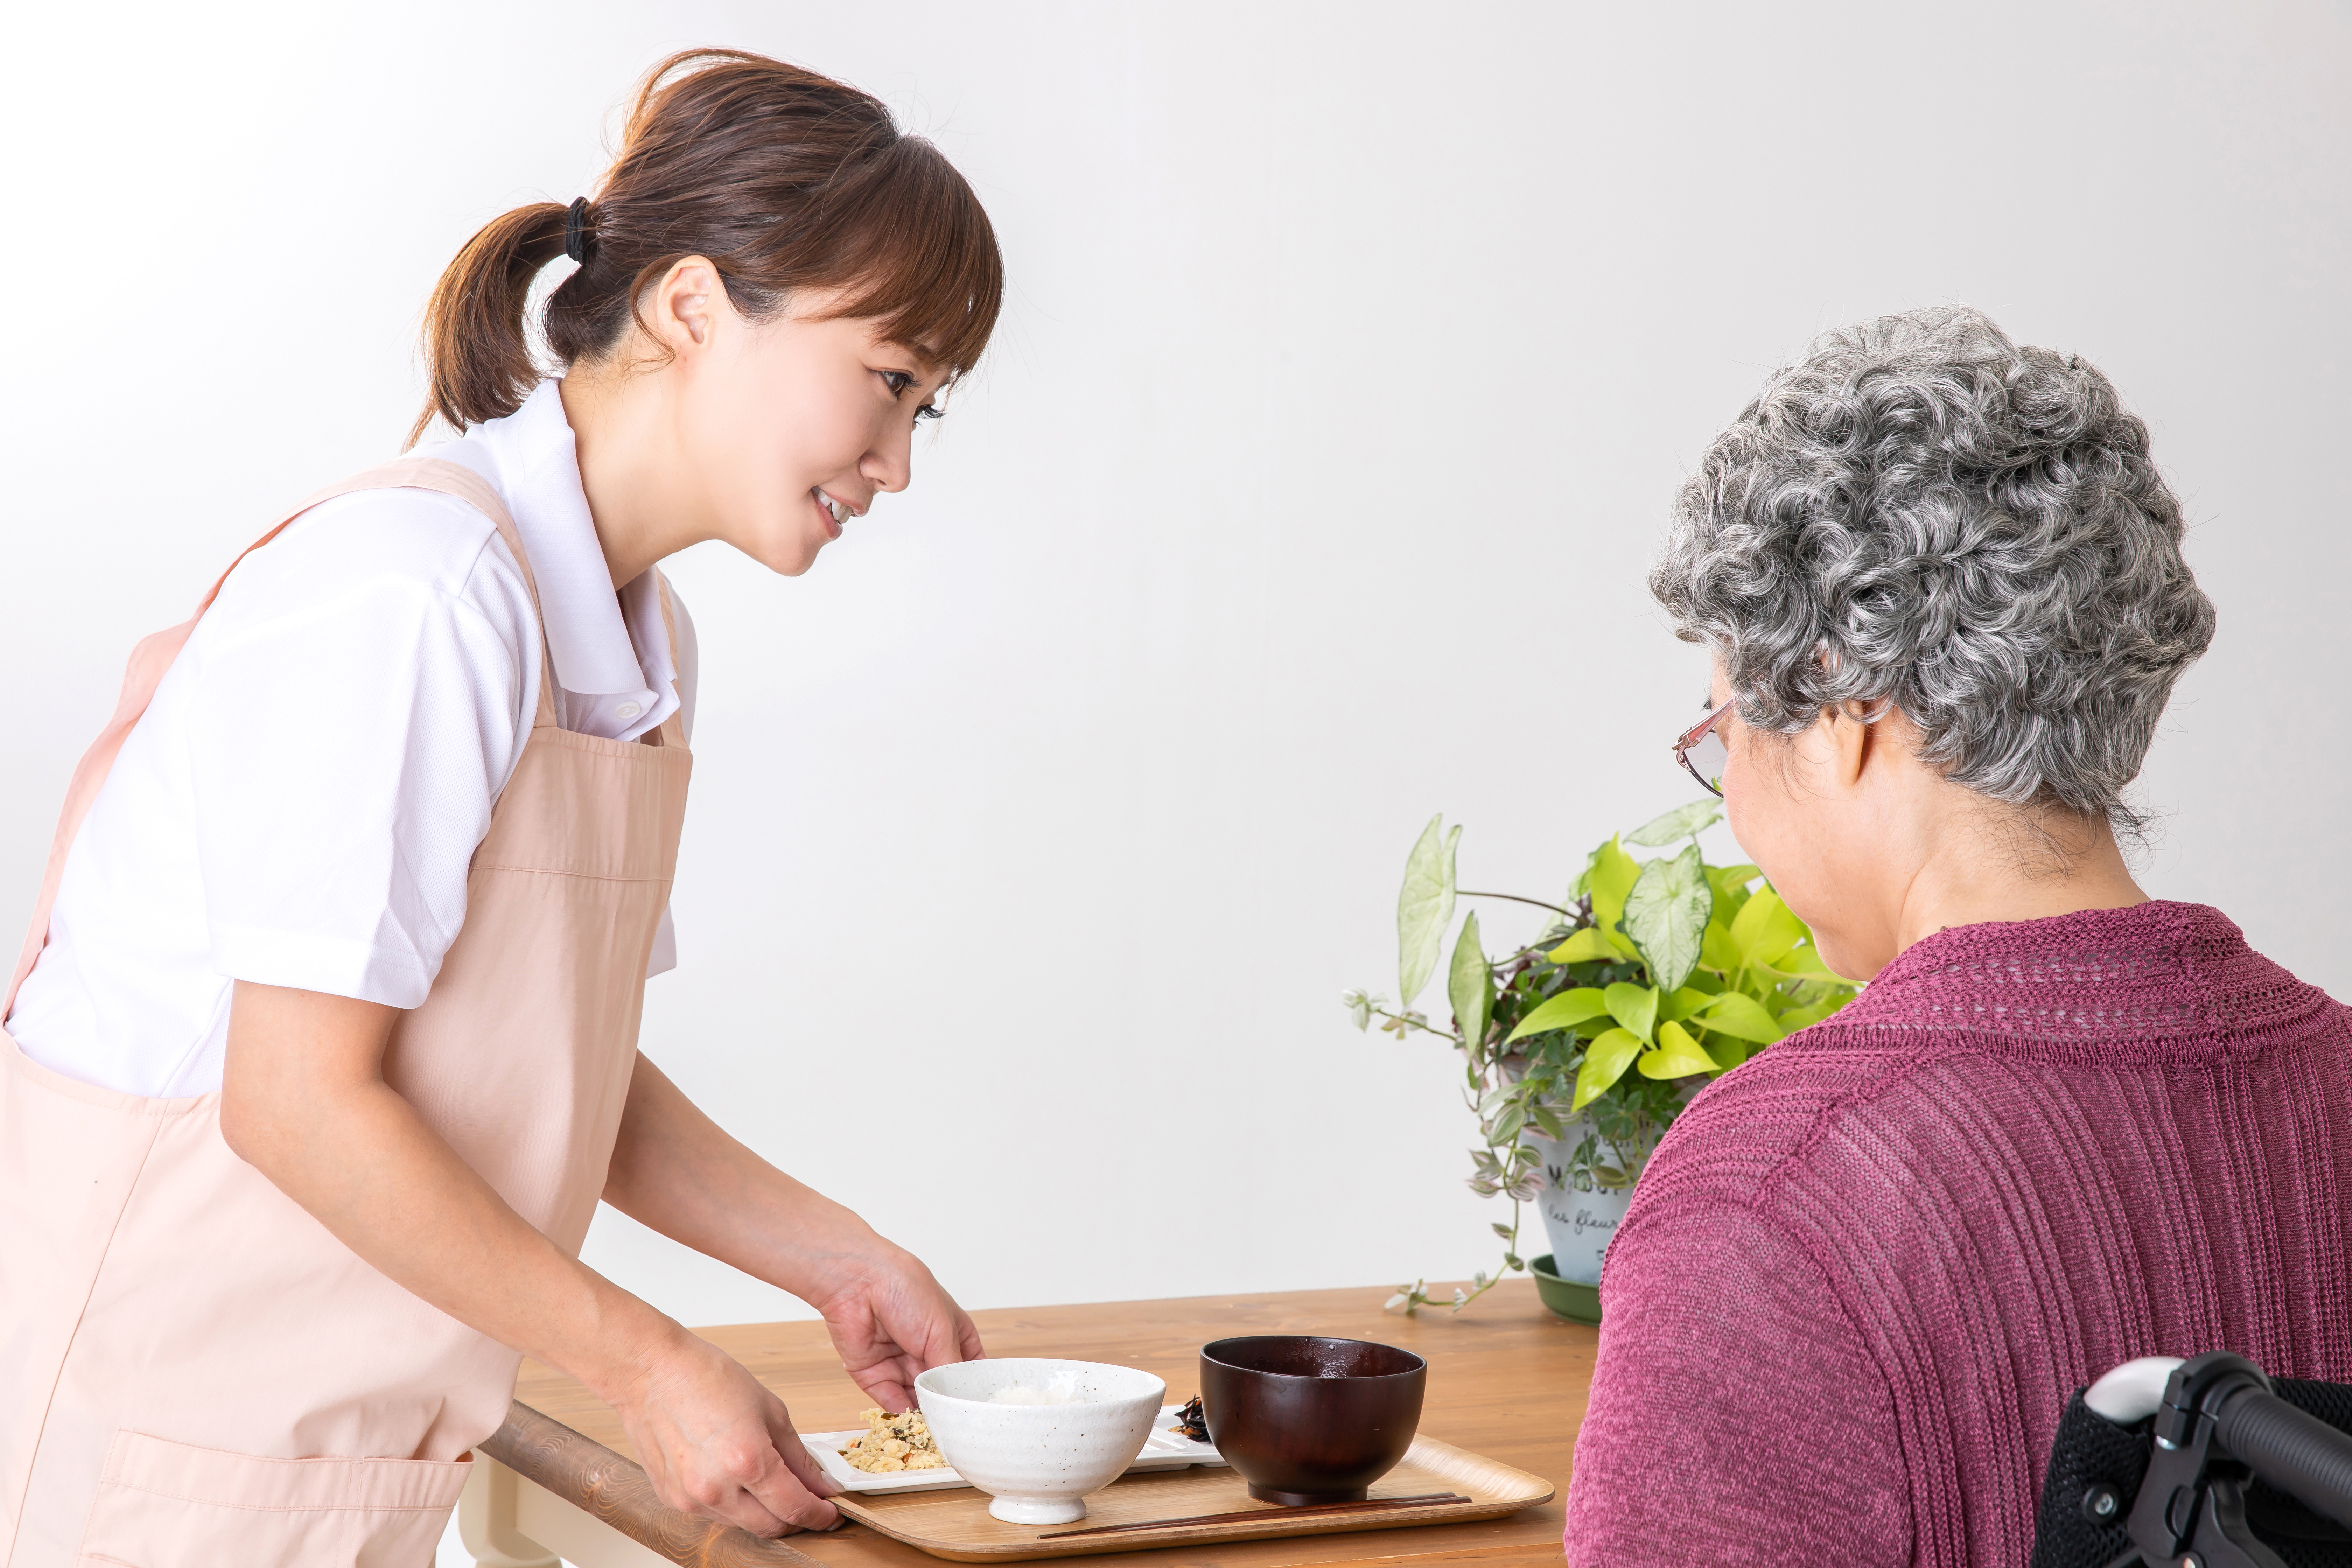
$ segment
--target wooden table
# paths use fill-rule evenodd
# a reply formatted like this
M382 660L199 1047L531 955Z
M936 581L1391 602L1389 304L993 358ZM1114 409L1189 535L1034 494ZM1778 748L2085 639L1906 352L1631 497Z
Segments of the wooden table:
M1118 1568L1250 1568L1418 1561L1499 1568L1557 1568L1573 1444L1585 1410L1598 1331L1555 1319L1538 1303L1531 1280L1500 1284L1460 1316L1432 1308L1411 1319L1381 1311L1383 1287L987 1311L975 1315L990 1353L1097 1360L1143 1368L1165 1378L1173 1402L1197 1391L1197 1348L1213 1339L1244 1333L1303 1332L1378 1340L1413 1350L1430 1362L1423 1432L1548 1479L1558 1489L1553 1501L1500 1521L1236 1542L1210 1553L1194 1549L1119 1553ZM526 1362L508 1426L482 1447L461 1509L461 1534L482 1568L551 1568L558 1556L583 1568L732 1568L758 1563L821 1568L938 1568L937 1560L859 1525L768 1541L662 1508L633 1459L616 1415L569 1377ZM856 1428L870 1402L839 1367L821 1323L806 1321L699 1330L784 1399L803 1432Z

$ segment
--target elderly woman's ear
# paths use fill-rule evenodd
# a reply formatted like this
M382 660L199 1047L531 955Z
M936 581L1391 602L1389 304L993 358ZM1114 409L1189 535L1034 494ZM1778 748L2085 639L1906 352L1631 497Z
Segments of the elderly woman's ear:
M1850 701L1824 706L1811 726L1785 735L1747 729L1738 781L1751 800L1759 791L1793 787L1820 799L1846 799L1891 783L1889 770L1917 771L1917 731L1899 710L1888 706Z
M1912 744L1916 733L1896 709L1874 710L1862 702L1851 700L1825 708L1819 726L1834 758L1831 780L1849 792L1864 789L1866 778L1884 780L1891 770L1917 765Z

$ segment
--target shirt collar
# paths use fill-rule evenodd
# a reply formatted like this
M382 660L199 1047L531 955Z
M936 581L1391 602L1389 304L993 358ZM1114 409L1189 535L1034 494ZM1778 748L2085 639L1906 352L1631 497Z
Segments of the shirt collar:
M562 405L559 379L543 380L514 414L473 426L461 439L419 450L419 455L457 461L480 474L500 492L520 537L538 597L547 649L559 687L569 693L619 696L647 709L656 702L614 589L580 480L575 440Z
M498 469L494 479L509 504L538 586L548 648L559 685L571 693L626 696L650 706L654 696L629 635L581 483L574 438L561 400L559 380L542 381L514 415L478 426L460 445L483 447Z

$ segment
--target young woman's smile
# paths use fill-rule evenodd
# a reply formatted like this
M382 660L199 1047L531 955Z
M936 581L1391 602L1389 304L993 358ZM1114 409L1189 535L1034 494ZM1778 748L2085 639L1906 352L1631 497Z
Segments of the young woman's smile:
M799 575L884 493L903 490L909 482L913 429L940 413L935 400L950 375L916 351L888 341L874 319L841 316L842 291L806 289L767 321L753 321L737 309L711 262L693 256L679 260L649 292L644 314L653 341L604 361L574 365L562 395L579 440L583 479L617 586L667 554L705 539L724 539L780 574ZM651 428L664 433L658 446L621 447L614 433Z
M829 539L840 539L846 521L852 518L863 515L864 508L835 498L820 486L813 489L811 493L821 513L821 523Z
M877 492L904 488L909 478L911 432L917 424L941 415L934 400L942 382L932 373L873 363L877 354L870 352L856 355L866 376L883 392L872 405L877 416L869 429L854 431L855 419L843 420L844 452L854 446L859 449L841 464L836 476L811 486L808 493L819 521L819 536L808 553L842 536L847 523L868 513ZM837 336L863 336L866 342L845 345L892 355L896 346L876 341L869 324L850 321L843 325L866 331ZM829 300L812 302L809 311L819 314L832 303ZM908 355L910 366L918 356Z

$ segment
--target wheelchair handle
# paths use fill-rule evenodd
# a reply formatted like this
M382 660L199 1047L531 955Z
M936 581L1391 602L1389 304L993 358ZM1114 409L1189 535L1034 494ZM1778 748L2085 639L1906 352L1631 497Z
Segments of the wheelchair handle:
M2244 1385L2227 1395L2215 1414L2216 1434L2223 1448L2268 1483L2291 1494L2310 1510L2352 1530L2352 1438L2263 1388Z

